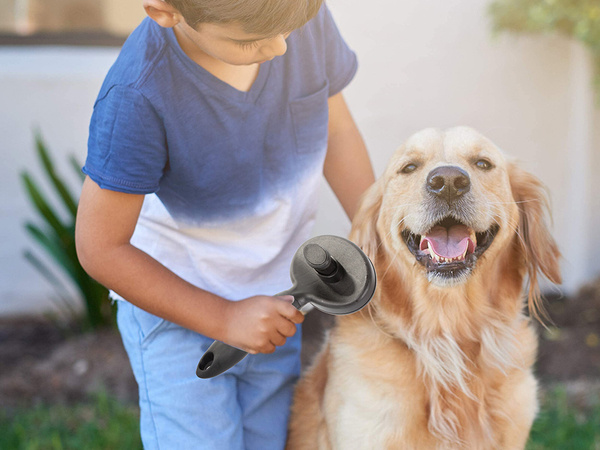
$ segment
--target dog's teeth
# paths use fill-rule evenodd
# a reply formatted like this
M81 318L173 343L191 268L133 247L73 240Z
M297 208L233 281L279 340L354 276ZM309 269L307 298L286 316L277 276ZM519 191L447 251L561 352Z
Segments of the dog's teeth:
M440 258L434 251L431 246L428 246L429 253L432 259L436 261L437 262L439 262L439 258Z

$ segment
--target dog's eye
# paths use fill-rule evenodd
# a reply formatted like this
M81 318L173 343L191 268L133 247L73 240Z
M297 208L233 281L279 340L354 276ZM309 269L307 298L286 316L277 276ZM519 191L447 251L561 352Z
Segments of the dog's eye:
M402 167L397 173L408 174L413 172L417 169L417 165L413 163L409 163Z
M475 166L480 169L483 170L487 171L492 169L493 167L492 163L489 160L485 159L480 159L475 162Z

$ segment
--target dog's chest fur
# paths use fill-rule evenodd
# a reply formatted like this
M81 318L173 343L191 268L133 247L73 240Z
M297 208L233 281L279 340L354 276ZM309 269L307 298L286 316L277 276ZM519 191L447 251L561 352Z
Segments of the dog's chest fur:
M340 449L360 449L375 448L382 449L386 448L389 437L395 435L398 431L398 424L407 424L408 410L404 415L397 409L401 405L385 386L373 386L373 380L366 380L357 373L347 373L336 380L340 382L337 386L329 385L324 398L325 418L335 418L335 423L328 423L331 434L333 448ZM336 414L328 414L329 411ZM361 386L357 390L356 386Z
M340 449L455 448L504 448L497 438L500 434L497 429L511 419L513 405L507 404L504 397L515 395L510 391L521 392L523 384L532 387L519 394L528 398L535 397L535 383L525 360L513 367L491 367L481 360L487 356L464 355L462 378L445 377L437 371L437 367L447 366L448 361L435 361L439 354L423 354L433 349L411 349L402 340L390 338L367 319L363 320L355 317L347 328L342 319L331 335L330 357L328 367L329 377L337 382L328 384L324 394L323 406L333 448ZM493 371L495 375L484 377L490 382L485 385L481 383L481 370ZM484 442L495 442L494 446L476 446ZM422 433L427 428L430 433Z

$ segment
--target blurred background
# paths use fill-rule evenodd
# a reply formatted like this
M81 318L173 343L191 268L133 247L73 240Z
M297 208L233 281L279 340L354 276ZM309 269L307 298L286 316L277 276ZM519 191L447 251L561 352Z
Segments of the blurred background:
M563 254L563 286L543 285L554 323L540 331L543 340L538 368L548 382L548 403L554 405L539 419L547 421L548 431L568 422L580 440L554 445L533 439L530 448L600 448L600 409L590 405L591 389L600 377L600 257L600 192L596 180L600 167L600 0L372 0L328 0L328 4L345 39L358 55L360 67L356 77L344 94L365 140L378 176L395 150L409 135L423 128L467 125L476 128L545 182L550 191L554 217L553 232ZM92 296L105 295L73 268L72 249L62 253L56 246L68 246L73 221L66 189L76 201L81 182L75 166L85 160L88 124L97 92L124 39L144 16L140 0L0 0L0 186L0 340L0 374L7 374L23 353L36 358L30 339L41 352L53 342L72 345L37 375L39 381L65 367L69 375L55 380L54 388L70 385L74 391L57 399L50 394L32 394L37 403L57 400L60 404L82 399L75 388L92 396L108 385L109 393L96 399L95 410L113 412L137 395L131 381L119 381L116 372L101 379L94 378L90 353L98 343L89 334L73 334L73 328L59 318L87 314L84 329L101 329L106 307L90 314ZM347 234L351 225L326 185L314 234ZM14 374L13 379L0 383L0 404L18 405L12 398L31 394L26 385L37 383ZM102 355L105 363L120 351L118 340L110 343L115 350ZM54 313L53 320L39 319L34 326L31 318ZM15 336L30 347L19 347Z

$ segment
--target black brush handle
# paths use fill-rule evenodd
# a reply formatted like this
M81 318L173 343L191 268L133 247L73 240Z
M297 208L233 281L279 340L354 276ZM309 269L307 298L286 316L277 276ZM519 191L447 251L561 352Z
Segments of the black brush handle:
M221 374L232 367L246 357L249 353L219 341L214 341L201 358L197 366L196 375L201 379L211 378ZM304 297L300 294L296 293L296 295L292 305L298 309L300 309L306 304L301 301ZM292 288L275 296L294 295L295 287Z
M196 374L201 379L211 378L224 372L232 367L248 355L245 351L241 350L219 341L214 341L203 355L198 364Z

